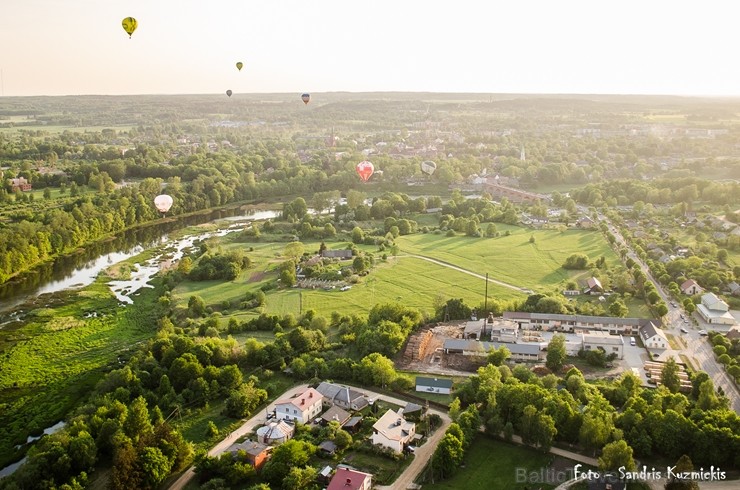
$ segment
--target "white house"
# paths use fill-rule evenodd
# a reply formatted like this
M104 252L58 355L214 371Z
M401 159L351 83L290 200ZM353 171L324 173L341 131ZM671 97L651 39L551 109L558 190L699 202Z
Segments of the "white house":
M446 379L431 378L416 376L416 386L415 390L418 392L423 392L445 394L450 394L453 384L452 380Z
M297 422L306 423L310 422L313 418L320 414L322 410L322 401L323 397L319 392L312 388L308 388L307 390L291 399L277 401L275 404L276 418L280 420L284 419L293 420Z
M411 422L406 421L402 414L404 409L400 409L397 413L389 409L373 426L373 433L371 437L372 444L379 445L390 449L397 453L401 453L406 445L412 441L415 434L415 424Z
M704 290L696 281L692 279L688 279L688 280L681 284L680 289L683 294L689 295L700 294L704 292Z
M642 338L644 346L649 349L667 349L669 346L667 338L663 330L652 323L650 323L640 328L640 334Z
M735 321L734 317L730 314L728 305L714 293L708 293L701 296L701 304L697 305L697 310L700 315L706 322L711 324L734 325Z

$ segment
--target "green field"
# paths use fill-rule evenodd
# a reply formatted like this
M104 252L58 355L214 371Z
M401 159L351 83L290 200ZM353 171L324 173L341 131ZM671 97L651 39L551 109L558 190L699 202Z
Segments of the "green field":
M539 472L543 469L551 468L561 470L571 469L576 463L531 449L495 440L482 435L477 437L469 449L464 459L463 466L449 479L436 483L424 483L423 488L433 490L456 490L460 489L477 490L518 490L540 488L544 490L554 488L558 485L536 482L517 482L516 473L517 468L526 469L526 474L533 472Z
M447 237L443 235L431 234L418 234L399 237L397 241L402 253L420 255L437 259L480 274L488 273L490 278L533 290L548 290L571 279L586 278L588 272L580 271L567 271L561 267L567 257L574 253L584 253L593 261L604 255L610 267L619 263L619 258L612 250L601 233L597 231L573 230L562 232L555 230L533 230L510 226L511 235L492 238ZM530 237L534 237L534 243L530 243ZM499 226L500 231L504 228Z
M283 260L281 255L286 243L257 242L245 244L226 237L217 245L224 250L253 248L247 252L253 265L233 281L182 282L172 293L178 308L184 308L190 295L198 295L217 310L226 302L231 303L224 316L224 323L233 315L241 322L260 313L282 315L288 313L296 315L313 308L320 316L328 316L333 312L364 315L377 303L398 302L431 313L440 299L460 298L473 307L484 302L485 282L482 278L413 256L417 255L434 259L482 275L489 272L489 277L518 287L541 291L550 291L571 279L582 280L588 276L588 271L567 271L560 266L571 253L583 252L593 261L604 255L610 267L620 262L601 234L595 231L571 230L564 232L553 230L533 230L502 225L502 229L510 231L511 235L491 238L448 237L436 234L417 234L399 237L400 255L378 262L369 275L364 277L348 291L296 288L268 291L265 306L247 313L234 309L245 295L276 279L276 268ZM524 299L525 293L489 282L488 298L501 300ZM634 316L647 316L638 303L629 305ZM348 242L327 242L329 248L345 248ZM306 251L318 249L319 242L305 242ZM375 247L363 246L366 251L374 253ZM534 243L529 242L532 235L535 239Z
M150 337L156 328L155 308L131 306L121 309L101 276L94 284L78 292L70 293L62 306L44 307L45 302L29 312L27 321L20 327L0 330L0 412L0 467L12 460L15 453L13 446L25 442L27 433L36 434L65 417L71 409L87 396L106 370L118 366L117 357L122 356L134 345ZM144 288L136 302L153 304L158 293L154 289ZM90 312L97 312L97 317L86 316Z

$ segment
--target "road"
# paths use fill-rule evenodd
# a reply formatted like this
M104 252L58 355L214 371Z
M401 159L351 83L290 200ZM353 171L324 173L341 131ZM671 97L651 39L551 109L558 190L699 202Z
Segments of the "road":
M606 223L610 232L615 236L617 244L625 247L628 251L625 257L630 258L637 264L653 284L668 308L668 312L664 318L664 329L680 339L681 350L676 351L694 361L695 365L709 375L714 383L716 390L720 386L729 400L731 409L740 414L740 391L721 365L717 362L712 351L712 347L707 337L700 336L696 325L699 320L688 315L679 304L675 302L665 291L662 286L652 275L647 265L636 255L617 228L613 226L605 216L599 215L600 220ZM701 329L705 328L699 323ZM686 329L685 333L680 329Z
M405 489L412 483L431 457L438 444L451 422L448 413L429 408L429 413L439 415L442 420L442 424L428 440L416 449L414 459L406 469L391 486L376 486L377 489ZM271 412L274 408L274 402L267 406L267 410L252 417L208 451L208 456L216 456L222 453L241 437L252 432L258 427L266 423L266 413ZM354 386L357 390L363 392L368 398L379 399L404 407L408 401L373 392L361 387ZM194 467L190 467L168 488L172 490L181 490L188 484L195 475ZM309 385L304 384L293 387L275 399L282 400L290 398L305 390Z

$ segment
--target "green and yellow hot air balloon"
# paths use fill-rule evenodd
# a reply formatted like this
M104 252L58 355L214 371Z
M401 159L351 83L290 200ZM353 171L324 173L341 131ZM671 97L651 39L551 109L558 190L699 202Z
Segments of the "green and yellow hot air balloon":
M243 67L243 63L241 62L237 62L236 65L237 68L240 72Z

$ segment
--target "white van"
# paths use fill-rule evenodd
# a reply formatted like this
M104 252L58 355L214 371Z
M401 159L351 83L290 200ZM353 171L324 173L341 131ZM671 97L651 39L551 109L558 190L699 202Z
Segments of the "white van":
M630 345L632 346L636 346L636 339L634 337L630 337Z

